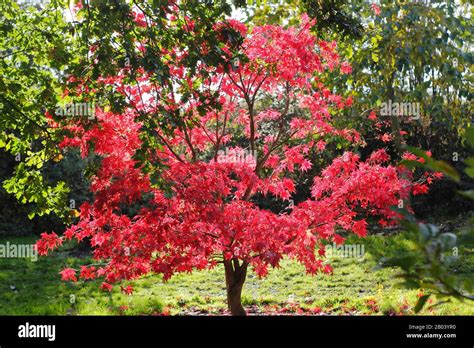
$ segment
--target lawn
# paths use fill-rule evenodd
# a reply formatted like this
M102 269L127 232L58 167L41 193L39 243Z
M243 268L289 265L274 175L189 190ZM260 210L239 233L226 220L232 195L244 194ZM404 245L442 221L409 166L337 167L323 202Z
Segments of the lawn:
M41 257L36 262L26 259L0 258L0 315L84 315L221 314L226 313L224 276L223 269L219 267L212 270L178 275L165 283L159 275L147 276L127 284L133 285L135 292L130 296L123 294L118 286L110 293L99 290L100 281L69 283L61 281L58 272L65 267L75 267L91 261L87 255L80 257L66 247L46 257ZM396 286L397 280L394 276L399 270L390 268L380 269L376 267L381 257L397 255L412 247L402 232L388 236L374 235L361 239L350 237L346 243L363 244L365 253L362 258L332 257L333 275L322 274L314 276L306 275L302 266L290 260L284 260L280 268L271 270L267 278L259 279L251 271L244 288L243 302L249 313L342 315L390 315L397 314L410 315L421 291L403 289ZM435 306L437 299L433 297L420 314L459 315L473 315L474 304L455 300ZM459 262L454 271L466 278L474 276L474 259L472 251ZM0 238L0 245L8 242L26 244L34 242L36 237Z

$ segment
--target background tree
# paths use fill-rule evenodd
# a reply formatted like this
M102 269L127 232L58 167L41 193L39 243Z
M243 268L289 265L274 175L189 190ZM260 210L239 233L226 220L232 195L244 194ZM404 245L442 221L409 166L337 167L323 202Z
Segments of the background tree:
M287 24L293 25L298 22L298 18L305 13L317 21L313 26L317 30L320 37L324 37L324 33L332 33L337 32L344 36L350 36L354 38L360 38L364 29L355 11L350 12L347 8L346 1L340 0L290 0L286 1L276 0L261 0L257 1L249 0L245 7L245 11L247 18L247 22L255 25L274 24L284 25Z
M178 24L171 30L161 21L168 14L162 9L169 5L169 1L136 1L132 4L122 1L76 1L72 3L54 0L32 5L27 2L5 1L0 4L1 13L0 66L0 87L2 91L0 98L0 155L5 158L0 173L3 186L0 191L4 203L0 209L1 233L26 233L34 229L54 222L58 230L62 230L61 223L70 223L77 213L74 206L83 202L89 193L84 190L89 173L93 173L97 165L95 160L81 161L76 154L60 150L57 145L64 131L55 125L64 121L65 116L56 112L59 106L76 103L91 103L106 105L114 110L122 110L127 103L124 97L113 88L97 91L97 76L112 76L124 67L128 68L127 83L133 84L138 71L145 70L154 75L156 83L171 86L170 75L165 63L170 57L161 54L166 47L189 47L189 54L183 64L191 73L198 60L205 59L210 65L219 61L219 42L213 34L212 25L219 19L230 13L231 6L225 2L188 1L180 5L176 15ZM71 75L80 77L87 84L79 98L75 93L77 85ZM211 49L205 57L193 47L198 47L207 41ZM143 154L146 154L146 148L156 146L144 132ZM191 21L195 27L204 29L198 37L185 26ZM136 51L134 44L139 41L144 45ZM95 121L91 118L87 121L90 127ZM24 216L35 220L27 223ZM154 26L145 26L146 22L153 22ZM82 174L77 173L79 168L85 169ZM64 157L65 163L58 164Z
M473 42L469 27L468 13L472 9L470 5L452 1L433 1L428 4L402 1L382 1L377 11L368 7L358 12L364 19L366 29L364 37L356 42L345 41L340 45L353 66L353 77L336 81L335 90L347 89L346 82L355 100L353 108L343 123L349 122L363 133L368 144L367 151L390 139L394 140L391 155L400 158L404 151L403 144L430 150L435 157L450 162L462 172L462 161L470 152L462 138L466 128L472 127L472 105L469 101L472 93L469 68L472 64L473 57L467 48ZM431 195L417 199L413 203L419 213L433 214L437 211L455 214L465 208L469 209L455 193L456 185L448 180L443 180L433 186ZM419 115L382 115L382 107L390 101L401 103L413 103L419 107ZM373 124L387 135L383 137L370 131ZM427 202L439 201L439 210L431 203L427 209ZM365 133L362 123L370 123ZM463 185L466 190L471 181L467 180Z
M0 29L1 33L0 44L0 88L2 92L0 99L0 150L8 152L11 156L9 162L16 165L12 178L6 178L2 172L3 185L7 192L14 195L20 202L32 204L28 212L29 217L52 213L65 217L66 211L66 199L68 191L64 182L49 182L41 175L41 169L46 162L53 159L57 160L59 155L55 132L48 127L45 111L50 108L54 108L58 101L60 86L58 77L72 56L68 49L69 42L68 25L65 21L62 12L53 4L46 8L33 8L10 1L0 3ZM12 174L7 169L8 175ZM1 155L7 158L6 154Z
M316 14L318 24L312 28L320 37L338 42L339 51L352 65L352 74L345 75L329 72L324 78L329 89L345 97L353 96L354 103L334 118L335 124L341 127L353 127L360 132L367 144L356 149L365 155L382 146L387 146L392 158L399 160L404 152L403 144L428 149L437 157L453 164L459 171L463 171L462 159L469 155L470 150L462 139L465 129L472 127L472 82L470 70L474 58L469 48L472 44L471 19L472 5L465 1L433 1L427 2L405 1L381 1L374 3L363 1L337 2L329 1L295 1L283 2L267 0L253 3L249 8L249 23L264 21L267 15L270 20L290 22L297 20L297 14L305 10ZM472 204L467 204L455 193L456 185L448 180L442 180L435 184L430 195L416 198L413 203L418 213L426 215L449 213L454 214L472 209ZM415 103L419 108L419 115L381 115L382 106L390 101L397 103ZM467 176L461 184L465 190L473 185ZM344 14L354 19L354 25L349 25ZM328 149L335 153L339 150L337 145ZM351 31L343 31L344 27L355 29ZM317 166L326 164L313 163Z

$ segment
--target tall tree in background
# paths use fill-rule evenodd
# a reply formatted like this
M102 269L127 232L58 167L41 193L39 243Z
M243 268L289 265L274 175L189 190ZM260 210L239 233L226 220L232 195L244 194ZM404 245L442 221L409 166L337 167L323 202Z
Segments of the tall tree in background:
M472 43L471 22L468 17L468 11L473 10L469 4L462 5L453 1L432 1L428 4L418 2L392 1L381 1L380 8L371 8L373 14L369 16L369 10L360 12L367 24L366 36L357 42L345 42L340 49L345 50L353 66L353 76L346 81L353 91L356 101L352 116L361 115L368 116L367 110L373 110L380 117L380 121L390 124L397 151L401 156L403 143L430 149L446 159L451 159L453 152L459 152L462 147L459 135L464 134L464 129L472 125L472 105L469 101L472 97L472 80L470 72L473 60L473 55L468 48ZM419 114L381 115L383 103L416 103L419 107ZM339 87L345 88L345 83Z
M428 3L412 1L380 1L372 3L365 1L311 1L297 0L289 1L264 0L249 2L248 19L250 23L260 24L267 19L280 24L291 23L296 20L301 12L306 12L317 19L314 29L321 38L338 41L340 53L350 61L353 69L352 74L347 76L329 75L326 81L329 88L347 96L355 96L352 109L341 122L359 128L372 123L366 119L373 110L376 114L371 119L380 114L381 105L389 100L393 102L420 103L420 115L393 117L380 117L380 121L390 128L400 157L403 151L400 146L406 142L412 145L433 149L442 156L448 156L462 148L460 135L472 124L472 88L471 67L474 59L470 48L472 44L472 6L466 1L432 1Z
M21 203L33 203L34 207L30 212L30 216L48 214L53 211L64 218L66 202L67 190L63 181L50 184L43 176L41 171L45 162L58 158L57 137L48 126L44 111L54 108L59 100L60 90L60 77L64 68L72 58L69 48L71 38L68 34L68 27L61 10L52 6L47 9L38 9L24 6L12 1L3 1L0 5L0 91L0 150L5 150L13 156L16 165L13 177L3 183L7 193L14 194Z
M171 58L161 51L171 47L188 47L189 53L182 65L192 74L198 61L203 60L210 65L220 62L222 44L213 31L213 25L231 11L231 6L225 2L188 1L180 5L176 15L176 26L172 28L163 23L168 13L164 10L171 2L167 0L135 1L131 4L124 1L77 1L69 3L53 0L34 4L10 0L0 3L0 56L0 87L2 91L0 98L0 148L15 166L2 169L2 195L12 194L21 203L28 204L27 213L30 218L40 215L54 214L67 222L77 213L70 201L81 201L85 198L78 192L85 181L73 178L75 174L58 175L63 169L56 163L63 158L74 156L61 151L57 145L64 132L61 128L52 126L51 120L61 123L66 116L56 112L59 107L73 104L92 103L106 105L115 111L124 109L128 101L112 88L97 91L98 76L112 76L126 66L128 70L127 83L134 84L138 71L146 71L153 75L154 80L164 86L172 86L170 74L165 63ZM75 83L69 76L80 76L86 85L80 96L64 91ZM151 137L145 134L142 154L146 154L146 148L156 146ZM93 173L98 164L91 158L84 163L88 173ZM194 48L207 45L209 51L204 55ZM89 126L94 124L93 118L86 116ZM189 30L190 23L199 30L195 32ZM140 50L136 50L135 42L142 43ZM176 117L168 112L165 117L171 118ZM92 96L85 92L95 90ZM154 26L147 26L152 21Z
M355 149L366 156L376 147L387 146L394 159L401 159L405 145L409 145L428 149L437 157L450 162L462 172L462 161L470 152L462 137L466 129L472 127L472 69L473 57L470 48L472 44L472 5L465 1L433 1L427 2L405 1L381 1L374 3L364 1L336 2L336 8L328 13L350 13L362 27L358 35L348 35L336 25L324 26L327 20L320 20L323 11L333 2L301 1L281 2L268 0L253 3L251 8L256 17L249 16L249 20L263 21L266 14L285 13L284 22L291 22L297 18L297 13L306 9L306 4L310 4L320 15L316 18L321 24L312 29L325 39L338 41L339 52L352 64L352 72L349 76L328 72L324 78L330 90L346 97L354 96L353 106L334 117L335 125L353 127L359 130L365 141ZM442 181L431 197L453 213L457 212L458 204L453 204L455 186L447 181ZM417 110L406 113L386 109L395 104L406 105ZM336 152L340 145L331 149Z
M281 25L298 23L298 19L302 14L306 14L316 20L314 26L318 31L319 37L324 37L324 33L332 33L337 32L345 36L349 36L355 38L360 38L363 33L363 27L359 18L356 17L356 12L349 11L344 0L289 0L285 1L279 0L248 0L245 9L248 22L256 25L273 24L277 24Z

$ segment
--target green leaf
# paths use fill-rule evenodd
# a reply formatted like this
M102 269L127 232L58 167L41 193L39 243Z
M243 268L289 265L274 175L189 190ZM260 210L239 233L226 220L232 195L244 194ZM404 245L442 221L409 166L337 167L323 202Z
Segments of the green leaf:
M408 279L403 282L397 284L397 287L400 287L408 289L419 289L420 287L419 283L416 281L412 279Z
M417 156L424 159L426 163L422 163L415 161L401 161L401 164L411 168L416 167L426 167L436 171L440 171L441 172L452 179L453 181L458 182L460 181L460 175L452 166L445 162L432 159L431 157L427 155L425 151L411 146L406 146L406 149Z
M474 157L471 157L465 160L464 161L465 164L471 167L474 167Z
M460 182L460 176L458 172L450 165L447 163L443 161L433 161L433 163L429 166L433 169L441 172L445 174L450 177L450 178L456 182Z
M472 200L474 200L474 189L470 190L464 191L458 191L460 194Z
M439 238L443 243L444 249L447 250L452 248L456 246L456 244L457 238L455 234L451 233L443 233Z
M417 261L417 257L413 255L407 255L405 256L396 257L389 259L382 259L381 262L383 263L383 267L392 267L397 266L405 270L409 269L413 267Z
M417 226L419 226L420 235L421 239L421 242L426 243L433 235L431 229L426 225L422 223L421 223Z
M424 306L426 302L430 296L429 293L428 295L424 295L419 298L416 305L414 309L415 313L417 313L421 311L421 310Z
M474 128L467 128L466 131L466 138L469 144L473 146L474 146Z
M470 178L474 178L474 168L467 168L465 171L465 172Z

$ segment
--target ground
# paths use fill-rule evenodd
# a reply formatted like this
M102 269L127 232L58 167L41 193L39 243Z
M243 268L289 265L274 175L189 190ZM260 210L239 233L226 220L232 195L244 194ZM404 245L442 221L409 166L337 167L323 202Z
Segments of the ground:
M99 290L100 281L79 282L72 284L61 281L58 272L65 267L77 267L92 260L66 248L34 262L26 259L0 258L0 315L127 315L226 314L224 279L223 269L219 267L212 270L177 275L165 283L159 275L151 275L129 283L136 291L130 296L121 293L118 286L110 293ZM285 260L279 269L271 270L267 278L259 279L251 271L244 287L243 302L249 313L271 314L356 315L412 315L420 290L407 290L396 286L398 269L388 268L377 269L380 258L397 255L412 247L402 232L388 235L377 234L361 239L350 237L346 243L364 244L365 252L363 259L336 257L332 259L334 274L306 275L302 266L290 260ZM432 296L420 315L473 315L474 304L455 300L433 307L438 300ZM474 277L474 253L472 249L453 270L465 278ZM0 238L0 244L11 243L29 244L35 241L37 237Z

